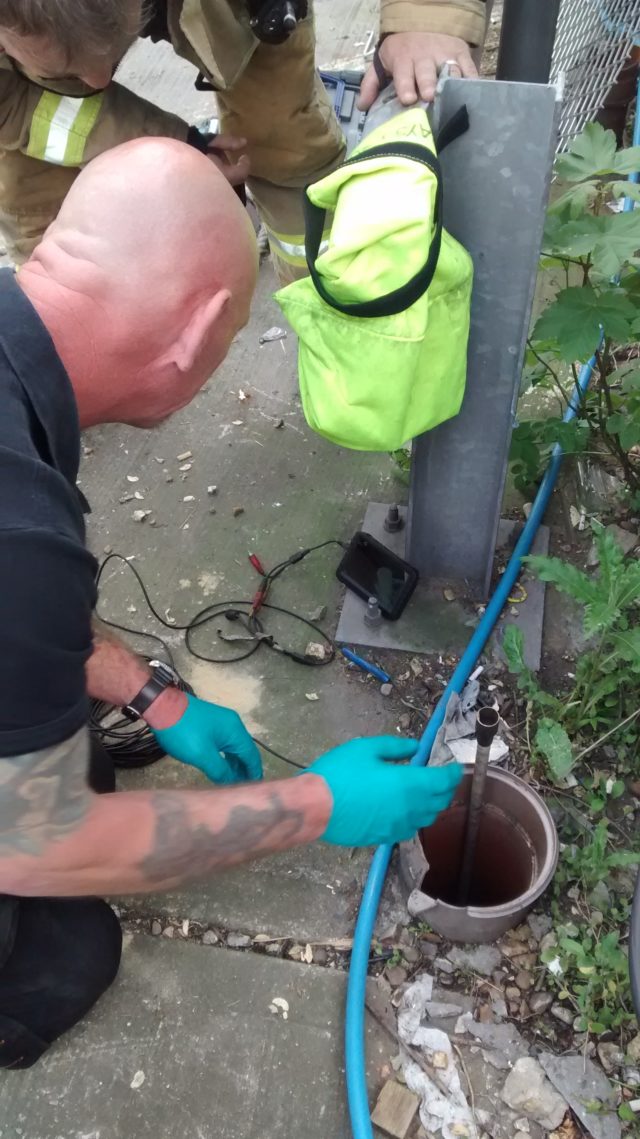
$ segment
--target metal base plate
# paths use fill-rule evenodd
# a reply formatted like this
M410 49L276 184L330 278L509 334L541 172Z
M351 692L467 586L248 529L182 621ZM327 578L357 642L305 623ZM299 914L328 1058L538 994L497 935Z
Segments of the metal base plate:
M394 622L384 620L381 626L373 629L364 623L365 603L353 593L346 591L336 634L338 643L385 649L392 649L417 653L461 653L479 620L478 604L465 598L459 584L451 587L456 596L453 601L447 601L443 591L447 586L446 582L419 584L401 618ZM514 600L497 626L499 640L506 623L516 623L525 635L525 658L530 668L536 670L540 667L545 588L544 582L527 576L522 589L518 588ZM362 528L399 556L405 557L406 528L390 535L383 527L389 504L370 503L367 508ZM498 562L507 562L519 525L511 520L501 520L496 555ZM549 529L543 526L538 530L532 552L536 554L547 554L549 542ZM407 509L400 506L400 513L406 525Z

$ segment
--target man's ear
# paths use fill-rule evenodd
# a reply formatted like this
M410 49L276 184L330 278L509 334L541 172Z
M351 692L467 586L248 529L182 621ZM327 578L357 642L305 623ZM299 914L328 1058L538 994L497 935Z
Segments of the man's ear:
M194 368L202 353L211 342L216 326L220 325L226 315L231 296L229 289L220 289L211 297L201 302L194 310L187 325L170 348L170 354L179 371L186 375Z

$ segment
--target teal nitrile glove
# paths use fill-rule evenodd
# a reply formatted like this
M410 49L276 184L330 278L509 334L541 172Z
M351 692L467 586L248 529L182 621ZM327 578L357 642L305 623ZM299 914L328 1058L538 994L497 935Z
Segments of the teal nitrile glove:
M238 714L233 710L216 705L192 695L187 695L187 707L178 721L168 728L152 731L155 737L162 748L174 758L199 769L212 781L222 784L259 780L263 777L262 764L259 751Z
M365 846L399 842L410 839L418 829L430 826L440 812L449 806L463 774L463 767L457 763L434 767L397 766L385 760L408 760L415 754L418 745L416 741L394 737L381 736L357 739L335 748L310 765L306 770L325 779L333 798L333 810L327 827L321 838L325 842L347 846Z

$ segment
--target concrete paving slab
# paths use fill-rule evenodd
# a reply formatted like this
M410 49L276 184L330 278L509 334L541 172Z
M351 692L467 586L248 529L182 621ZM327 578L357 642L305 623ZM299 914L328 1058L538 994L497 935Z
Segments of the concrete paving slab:
M29 1071L4 1073L0 1085L0 1139L212 1139L278 1139L300 1135L308 1139L338 1139L348 1134L343 1067L343 1016L346 976L335 971L197 945L136 936L125 950L120 977L93 1012ZM372 1020L367 1025L368 1066L373 1100L381 1082L380 1069L394 1053L392 1044ZM269 1011L274 996L288 1002L288 1017Z

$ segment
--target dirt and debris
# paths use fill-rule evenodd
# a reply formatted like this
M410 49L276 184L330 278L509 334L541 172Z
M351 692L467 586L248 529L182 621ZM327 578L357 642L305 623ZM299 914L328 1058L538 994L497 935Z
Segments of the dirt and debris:
M282 328L274 325L264 332L259 338L259 344L262 345L273 342L281 341L287 338L287 332Z
M407 1087L395 1080L389 1080L383 1085L371 1117L372 1123L394 1139L406 1139L417 1115L420 1101Z
M325 645L318 642L309 642L305 649L305 656L314 660L323 661L326 659L327 649Z

